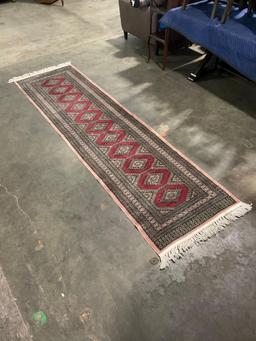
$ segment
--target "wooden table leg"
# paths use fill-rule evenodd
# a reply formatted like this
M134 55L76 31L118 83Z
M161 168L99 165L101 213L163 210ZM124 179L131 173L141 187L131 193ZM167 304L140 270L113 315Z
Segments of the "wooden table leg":
M163 65L162 70L166 70L165 69L167 62L168 55L169 49L169 44L170 30L171 29L167 28L165 30L165 41L164 48Z
M147 62L148 64L151 58L151 44L150 46L151 41L150 36L149 36L147 44L148 50L148 57Z

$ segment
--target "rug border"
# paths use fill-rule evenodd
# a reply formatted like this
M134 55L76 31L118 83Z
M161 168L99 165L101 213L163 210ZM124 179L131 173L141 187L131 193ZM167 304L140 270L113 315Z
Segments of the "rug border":
M70 143L67 139L47 116L39 107L26 93L16 81L12 81L19 89L28 99L44 118L57 133L64 141L74 153L82 164L88 169L95 178L102 186L111 197L113 200L129 219L133 224L135 227L141 234L146 241L159 256L160 251L157 247L147 235L143 229L140 225L127 210L124 205L120 202L116 195L111 191L103 181L92 169L82 158Z
M146 123L135 114L130 111L114 98L107 92L89 78L72 64L69 65L73 68L95 86L100 89L103 93L109 97L124 110L129 113L129 114L143 125L154 134L159 138L167 145L188 162L192 164L195 168L203 174L214 183L224 191L230 196L237 202L238 202L242 201L239 199L209 175L202 169L191 160L165 139L162 136Z
M46 68L44 72L39 71L34 73L28 74L26 78L30 78L38 74L43 74L51 71L55 69L66 68L64 67L70 66L101 91L130 115L171 148L179 155L189 163L193 165L196 169L213 182L217 186L221 188L226 193L235 200L234 204L224 209L208 220L183 236L172 242L167 246L161 250L159 249L147 235L141 226L133 217L119 200L117 196L111 191L103 181L82 158L67 139L47 116L32 99L26 93L18 83L22 79L18 77L13 78L12 81L36 108L50 125L66 143L74 153L80 161L91 173L111 197L118 206L126 215L140 233L144 239L151 247L159 257L169 249L194 235L196 235L199 231L204 229L204 225L213 221L224 215L228 211L233 209L238 203L242 203L243 202L230 192L217 181L208 174L204 170L165 139L145 122L136 115L130 111L114 98L106 91L88 77L71 63L66 63L60 64L61 66Z

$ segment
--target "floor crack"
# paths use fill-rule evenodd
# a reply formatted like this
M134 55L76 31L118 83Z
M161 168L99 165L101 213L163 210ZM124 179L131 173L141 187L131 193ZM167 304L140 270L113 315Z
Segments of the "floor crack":
M7 187L0 183L0 188L3 188L5 191L7 195L11 196L15 200L18 211L24 216L25 216L31 226L33 225L33 222L31 218L28 213L24 211L24 210L21 206L19 202L19 200L18 196L17 196L13 193L9 191Z

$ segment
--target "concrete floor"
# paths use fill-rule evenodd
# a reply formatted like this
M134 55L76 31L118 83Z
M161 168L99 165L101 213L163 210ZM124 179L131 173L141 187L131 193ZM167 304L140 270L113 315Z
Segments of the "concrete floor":
M158 265L152 265L150 261L155 255L126 217L50 126L15 86L6 84L9 78L69 60L118 100L155 129L165 135L167 139L244 201L256 203L256 110L255 86L245 81L226 75L212 75L195 84L188 82L184 76L196 65L188 65L175 71L178 66L191 61L198 56L187 50L173 51L167 71L163 73L155 63L145 64L145 44L132 36L128 41L123 41L117 4L111 0L78 0L66 1L65 7L40 5L31 0L20 0L15 3L0 3L0 243L0 341L24 340L50 341L256 341L256 223L256 212L252 212L200 247L195 247L181 260L164 271L159 271ZM41 309L47 314L47 322L39 327L33 320L33 314Z

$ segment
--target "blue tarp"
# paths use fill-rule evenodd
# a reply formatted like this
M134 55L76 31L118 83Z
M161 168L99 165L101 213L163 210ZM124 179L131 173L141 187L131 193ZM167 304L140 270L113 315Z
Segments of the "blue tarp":
M167 27L173 29L183 35L189 40L202 46L226 62L248 78L256 81L256 14L248 14L246 9L242 10L234 9L230 17L225 24L220 24L220 19L224 10L224 6L219 5L216 18L210 19L213 3L206 0L191 4L183 11L180 7L169 10L161 19L160 23L162 28Z

